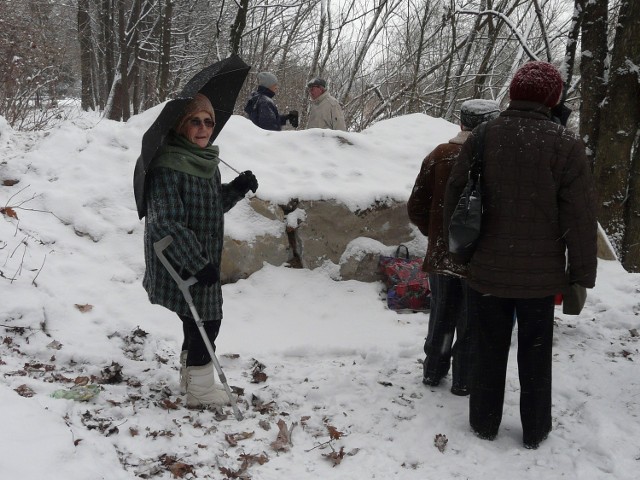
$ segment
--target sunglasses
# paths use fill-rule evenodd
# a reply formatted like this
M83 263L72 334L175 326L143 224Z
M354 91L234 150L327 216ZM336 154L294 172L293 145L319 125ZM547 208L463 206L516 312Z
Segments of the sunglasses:
M215 122L209 118L207 118L203 120L199 118L194 117L189 120L189 124L193 127L199 128L199 127L203 126L210 129L214 128L215 124Z

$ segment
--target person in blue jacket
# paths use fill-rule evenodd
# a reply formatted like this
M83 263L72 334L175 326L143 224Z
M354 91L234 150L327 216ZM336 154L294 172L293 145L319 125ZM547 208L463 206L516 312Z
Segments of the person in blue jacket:
M296 129L298 125L298 112L294 110L285 115L279 114L278 109L273 99L277 93L279 88L278 78L272 73L268 72L261 72L257 74L258 88L252 93L244 109L249 119L256 125L264 130L280 131L287 121Z

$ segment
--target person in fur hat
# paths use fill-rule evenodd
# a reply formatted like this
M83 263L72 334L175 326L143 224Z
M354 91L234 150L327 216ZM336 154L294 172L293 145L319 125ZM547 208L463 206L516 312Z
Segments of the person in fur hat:
M151 164L147 179L146 200L147 210L144 239L146 269L143 284L151 303L163 306L177 314L182 322L183 340L180 358L180 384L187 397L187 407L220 406L229 402L226 390L215 380L213 363L187 303L177 285L154 252L153 244L170 234L174 240L165 251L167 257L178 273L185 279L194 276L199 281L190 288L196 310L204 323L204 328L213 347L222 322L222 293L220 279L220 265L223 242L223 215L250 191L256 192L259 184L251 171L245 171L228 184L222 184L219 169L219 147L210 144L215 122L215 113L208 98L198 93L188 105Z
M469 263L467 277L469 304L473 312L474 347L469 417L472 430L481 438L491 440L498 434L502 417L508 358L515 317L518 329L518 372L520 384L520 414L524 447L536 449L552 429L552 354L555 294L568 290L573 283L589 289L595 285L597 261L596 255L597 229L594 185L583 142L567 129L551 120L551 109L557 105L562 95L563 81L558 69L549 62L533 61L526 64L516 71L510 84L510 104L497 118L488 122L485 135L481 178L483 211L481 230L477 245ZM449 221L467 181L473 154L474 132L464 145L451 173L445 195L444 214L446 235Z
M257 74L258 88L252 93L245 106L244 111L248 118L256 125L264 130L280 131L287 121L295 128L298 128L299 115L297 111L293 110L286 115L280 115L273 98L278 93L279 87L277 76L270 72L261 72Z
M462 103L460 110L460 132L446 143L437 146L423 161L407 205L409 219L428 239L428 246L422 269L428 273L431 292L431 304L427 337L424 344L423 384L436 387L448 373L452 364L452 379L450 391L455 395L466 396L469 392L471 366L469 362L471 344L467 322L465 266L453 262L444 239L443 224L443 206L445 189L452 166L465 142L475 127L482 123L498 116L500 109L498 103L492 100L472 99Z

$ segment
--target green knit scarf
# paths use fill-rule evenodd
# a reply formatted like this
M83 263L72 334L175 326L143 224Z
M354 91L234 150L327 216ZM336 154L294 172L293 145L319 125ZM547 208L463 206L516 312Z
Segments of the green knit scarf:
M167 143L162 149L160 155L153 159L152 168L164 167L198 177L208 179L212 178L219 163L219 147L214 145L202 148L183 137L172 132L170 132L167 138Z

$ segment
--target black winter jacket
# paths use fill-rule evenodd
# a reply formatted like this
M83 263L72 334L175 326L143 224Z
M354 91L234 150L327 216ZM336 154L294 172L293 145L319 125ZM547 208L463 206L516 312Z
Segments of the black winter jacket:
M550 120L550 110L539 103L512 101L508 108L496 119L489 122L486 131L481 182L483 198L482 228L478 244L470 263L467 281L472 288L482 293L507 298L540 298L562 292L573 282L591 289L595 284L597 261L597 232L595 192L583 142L568 130ZM448 222L467 180L476 129L464 145L451 173L445 196L445 232L449 231Z

